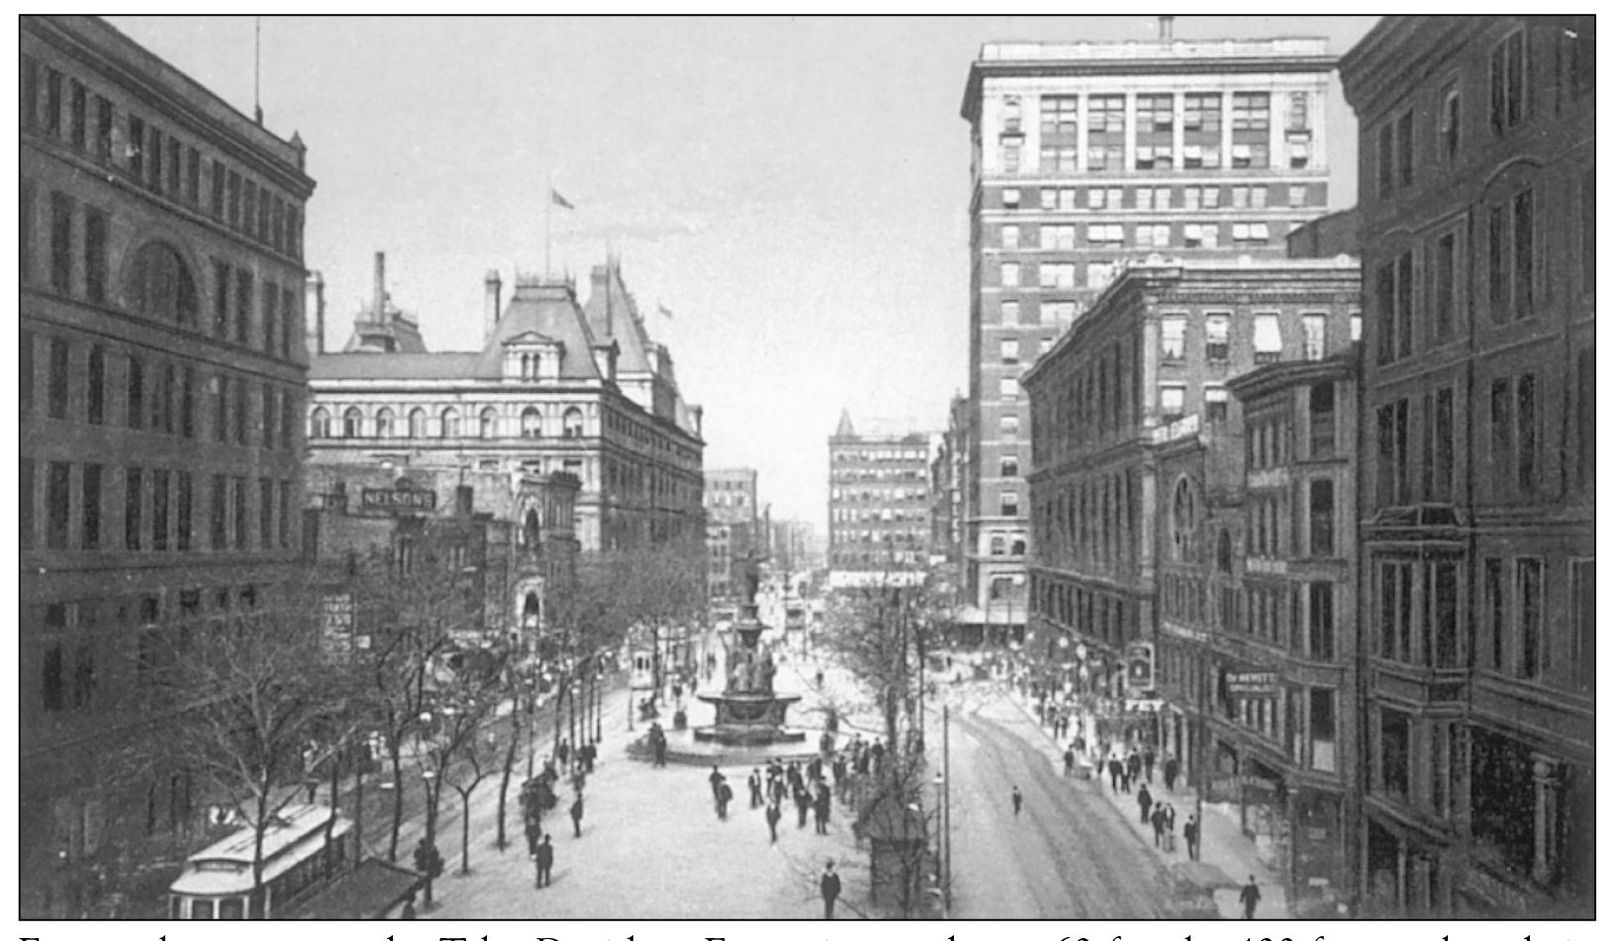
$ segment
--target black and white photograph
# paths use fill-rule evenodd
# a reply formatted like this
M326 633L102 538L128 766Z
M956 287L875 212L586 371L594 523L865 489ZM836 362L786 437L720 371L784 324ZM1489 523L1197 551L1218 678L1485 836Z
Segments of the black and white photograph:
M328 927L359 938L695 938L731 934L878 938L877 928L818 923L931 919L901 935L1030 938L1372 938L1382 933L1468 941L1598 937L1596 462L1596 15L113 15L19 14L19 552L14 885L19 936L207 938L191 921L441 921L441 926Z

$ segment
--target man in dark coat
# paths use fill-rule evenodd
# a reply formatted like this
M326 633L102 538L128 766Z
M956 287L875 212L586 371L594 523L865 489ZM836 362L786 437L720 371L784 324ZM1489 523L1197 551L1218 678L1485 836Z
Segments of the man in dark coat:
M1126 759L1125 767L1126 769L1126 784L1127 788L1136 782L1141 772L1141 758L1139 753L1133 749Z
M770 842L774 845L777 841L777 826L781 817L780 805L779 801L773 801L768 804L765 814L765 818L770 832Z
M567 768L570 751L570 745L568 739L564 738L557 743L556 750L556 754L560 766Z
M1115 792L1119 791L1121 786L1124 769L1120 760L1116 757L1111 757L1108 762L1108 770L1110 778L1111 790Z
M802 786L794 791L794 801L798 814L798 825L801 829L806 825L808 814L812 801L809 791Z
M718 796L720 783L724 780L724 776L718 769L718 765L712 765L711 774L707 777L711 787L711 795L718 801Z
M1200 826L1198 816L1190 816L1183 829L1183 835L1186 843L1189 860L1197 860Z
M834 917L834 905L841 891L841 879L834 870L834 861L829 860L820 881L820 890L824 903L825 918L829 920Z
M759 769L754 768L747 780L750 799L750 809L756 808L764 802L764 798Z
M1073 747L1069 747L1065 751L1063 758L1064 764L1064 777L1072 776L1076 760L1076 756Z
M828 833L828 823L830 819L831 805L831 790L825 782L818 783L814 804L814 814L817 833L824 835Z
M1156 757L1155 751L1150 747L1143 752L1142 759L1145 780L1151 784L1153 777L1153 769Z
M535 856L540 834L540 825L538 816L525 813L524 825L526 841L530 857Z
M1163 803L1155 806L1150 815L1150 820L1153 830L1154 845L1158 847L1162 845L1165 826L1165 813Z
M1012 801L1015 818L1021 814L1021 810L1023 803L1023 797L1018 786L1015 785L1012 790Z
M554 860L554 850L551 843L551 837L547 833L536 849L535 857L536 863L536 889L551 884L551 872Z
M1140 807L1141 815L1141 821L1144 825L1150 822L1150 812L1153 805L1153 801L1145 783L1140 786L1136 799Z
M1241 889L1239 899L1243 906L1245 919L1252 920L1261 895L1253 875L1250 875L1248 884Z
M728 809L729 803L733 796L732 787L723 779L719 785L716 797L716 802L719 818L723 820L727 818Z
M1179 773L1180 767L1178 759L1173 755L1166 759L1163 765L1163 779L1167 790L1173 792L1175 781Z
M581 823L584 810L582 795L577 794L569 810L570 817L572 821L576 838L581 837Z

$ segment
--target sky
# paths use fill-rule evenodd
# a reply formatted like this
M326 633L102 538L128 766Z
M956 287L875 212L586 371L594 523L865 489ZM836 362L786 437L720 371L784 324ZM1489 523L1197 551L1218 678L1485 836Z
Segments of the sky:
M918 430L943 431L952 394L967 389L969 129L959 112L968 69L983 42L1154 39L1154 16L1105 17L657 18L266 17L262 19L260 93L266 127L280 136L302 135L317 188L307 210L305 263L326 279L328 348L341 345L371 287L373 253L385 251L391 300L418 318L430 351L480 347L485 272L499 269L509 295L514 273L545 270L547 182L578 208L551 215L551 269L574 273L586 295L589 269L613 250L657 340L669 345L685 399L705 407L706 467L754 466L774 518L800 517L825 527L827 440L846 406L859 429L864 418L908 422ZM112 17L112 23L249 115L254 106L253 17ZM1325 36L1332 54L1342 54L1370 29L1377 17L1177 17L1177 38ZM1330 207L1354 205L1354 120L1335 83L1329 107Z

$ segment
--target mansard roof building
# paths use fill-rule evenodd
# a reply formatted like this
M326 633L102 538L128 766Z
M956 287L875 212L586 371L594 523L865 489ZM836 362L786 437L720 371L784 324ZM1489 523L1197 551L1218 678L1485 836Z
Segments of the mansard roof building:
M312 356L309 434L312 462L457 467L472 471L569 472L581 480L575 527L583 551L621 550L685 540L699 547L703 540L702 409L683 400L667 348L651 340L614 260L592 269L590 300L581 306L572 282L519 276L512 296L502 310L500 276L493 271L486 277L485 340L481 350L462 352L380 352L388 343L350 344L345 352ZM357 320L356 333L378 334L406 317L391 309L381 282L381 258L374 306Z

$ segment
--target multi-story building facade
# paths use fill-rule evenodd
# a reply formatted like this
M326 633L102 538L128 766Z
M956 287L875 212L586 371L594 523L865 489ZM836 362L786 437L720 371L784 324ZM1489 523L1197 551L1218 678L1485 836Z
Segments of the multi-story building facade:
M547 665L561 647L558 634L567 627L579 545L572 528L579 483L574 476L558 472L543 478L519 473L438 468L426 469L341 463L309 465L304 532L307 562L317 567L327 611L350 612L346 628L357 633L377 627L363 623L366 612L356 612L350 580L356 573L358 561L374 551L404 574L416 565L439 564L455 574L468 599L467 617L453 627L452 640L469 647L504 641L520 656Z
M926 575L930 529L929 462L931 443L927 433L858 434L846 408L833 436L829 439L828 584L832 589L855 588L870 585L919 585Z
M1116 700L1126 695L1126 650L1160 638L1160 572L1208 582L1203 564L1220 553L1191 547L1179 527L1167 550L1158 544L1167 501L1180 525L1201 522L1206 507L1232 505L1242 450L1228 447L1225 470L1209 482L1160 471L1157 448L1183 438L1217 439L1237 417L1227 381L1262 363L1318 360L1348 348L1356 331L1359 275L1353 261L1279 260L1264 262L1149 262L1129 264L1055 349L1025 375L1033 421L1033 463L1029 478L1034 522L1031 564L1033 619L1025 651L1057 674L1078 673L1084 695ZM1198 711L1197 698L1173 683L1168 689L1168 721L1185 725L1185 713ZM1167 748L1192 757L1185 731L1177 730ZM1195 648L1206 640L1195 624L1185 639ZM1129 684L1139 694L1153 688L1151 675ZM1265 532L1277 531L1279 509L1268 510ZM1187 656L1211 663L1210 655L1193 648ZM1200 453L1198 463L1221 463Z
M1025 621L1025 558L990 553L994 542L1026 544L1031 520L1026 475L1031 462L1029 411L1017 379L1093 301L1122 259L1167 253L1190 259L1235 255L1282 256L1287 230L1326 211L1328 174L1325 113L1329 74L1335 63L1322 39L1172 41L1166 34L1157 42L1095 43L997 43L985 45L971 69L960 114L971 124L969 400L971 411L966 487L963 619L990 619L1004 608L1018 637Z
M746 599L750 573L757 583L759 562L765 561L766 546L758 503L758 471L750 468L705 469L704 476L704 499L707 515L708 577L710 598Z
M285 141L97 18L27 17L21 21L20 280L20 731L21 911L26 918L110 914L112 893L140 894L123 880L127 863L156 854L181 857L203 814L187 768L160 768L125 793L111 786L109 751L120 742L143 656L187 622L235 607L273 604L297 565L306 362L302 345L303 210L313 188L298 135Z
M492 272L486 279L486 343L480 351L411 353L364 350L316 356L311 367L310 446L313 462L409 468L450 468L544 476L563 471L581 480L574 524L583 552L626 550L666 544L684 545L695 560L704 542L701 411L682 400L667 349L651 341L614 263L593 269L591 300L582 308L570 283L520 277L510 302L501 309L501 280ZM364 312L361 330L374 330L374 312Z
M1386 17L1345 58L1341 68L1347 98L1360 119L1360 204L1368 335L1363 354L1360 607L1365 614L1361 654L1367 659L1367 770L1362 869L1367 912L1454 917L1595 912L1595 373L1596 199L1595 18L1591 17Z

